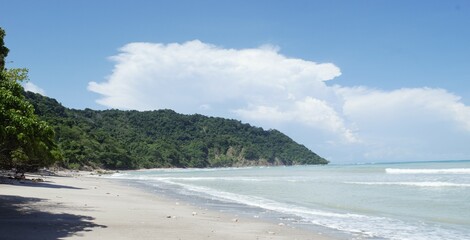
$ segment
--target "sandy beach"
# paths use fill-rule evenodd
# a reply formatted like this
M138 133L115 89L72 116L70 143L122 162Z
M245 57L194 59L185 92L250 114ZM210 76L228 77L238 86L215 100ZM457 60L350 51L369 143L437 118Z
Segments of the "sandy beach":
M135 188L121 184L117 181L81 174L65 176L49 176L41 177L45 182L36 182L26 181L22 183L15 180L2 179L0 186L0 227L1 239L158 239L186 239L190 240L201 239L296 239L300 240L307 239L325 240L330 238L315 233L280 224L267 222L257 219L245 218L216 211L204 209ZM28 176L34 178L40 176Z

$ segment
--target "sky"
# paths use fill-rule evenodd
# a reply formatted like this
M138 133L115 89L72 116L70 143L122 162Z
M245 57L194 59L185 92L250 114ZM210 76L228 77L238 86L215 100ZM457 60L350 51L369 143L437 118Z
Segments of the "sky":
M54 98L69 108L141 110L170 109L186 114L196 113L239 120L266 129L277 129L334 163L452 160L470 160L470 16L470 1L398 0L374 0L338 1L294 0L290 1L262 0L252 1L204 0L198 1L104 0L100 1L32 0L1 0L0 26L7 32L5 42L10 51L7 68L24 67L29 69L30 81L23 84L26 89Z

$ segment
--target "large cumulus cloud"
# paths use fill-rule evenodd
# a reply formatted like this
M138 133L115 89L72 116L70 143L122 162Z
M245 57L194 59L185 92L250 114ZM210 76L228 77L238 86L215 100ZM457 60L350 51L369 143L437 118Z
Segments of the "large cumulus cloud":
M463 104L458 96L443 89L419 88L383 91L366 87L345 87L338 85L331 86L328 81L341 75L340 69L332 63L320 63L281 55L279 49L269 45L248 49L230 49L216 46L196 40L181 44L131 43L121 48L119 54L110 58L115 64L113 71L103 82L90 82L87 89L100 95L98 103L111 108L146 110L168 108L185 113L201 113L216 116L237 118L268 128L279 128L313 149L319 149L321 154L339 159L353 156L358 161L365 159L392 160L406 158L429 158L433 153L436 158L470 157L470 150L464 150L462 142L470 140L470 107Z

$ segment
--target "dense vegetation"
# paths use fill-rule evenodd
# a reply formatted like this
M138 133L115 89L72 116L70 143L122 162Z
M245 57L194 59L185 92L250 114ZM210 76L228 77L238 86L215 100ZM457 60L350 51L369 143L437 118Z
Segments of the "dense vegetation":
M5 59L8 54L9 49L4 46L4 40L5 32L0 27L0 169L10 169L15 168L19 171L33 170L44 166L48 166L61 159L61 155L57 145L55 144L53 129L45 122L40 120L34 113L34 108L25 98L23 94L24 91L19 82L27 80L27 69L5 69Z
M66 167L76 168L86 166L113 169L126 169L168 167L212 167L258 165L327 164L326 160L320 157L305 147L296 143L287 136L276 130L267 131L235 120L230 120L199 115L183 115L170 110L146 111L147 112L111 110L98 111L89 109L81 110L68 109L64 107L55 100L28 91L25 96L34 106L38 115L54 127L56 138L64 156L64 163Z
M149 111L145 112L110 110L103 111L67 109L53 99L29 92L25 93L20 82L27 80L27 69L5 69L5 59L9 51L4 45L5 32L0 27L0 169L16 168L20 171L33 170L57 162L67 168L92 168L127 169L165 167L209 167L261 165L324 164L329 163L303 146L298 144L277 130L266 131L238 121L194 115L182 115L170 110Z

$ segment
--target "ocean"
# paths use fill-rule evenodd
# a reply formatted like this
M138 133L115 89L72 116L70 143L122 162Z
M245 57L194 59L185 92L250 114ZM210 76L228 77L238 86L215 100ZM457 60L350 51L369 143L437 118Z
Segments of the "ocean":
M159 169L121 172L110 176L139 186L149 190L187 201L199 206L283 223L290 226L306 228L325 233L340 239L392 239L429 240L438 239L455 240L470 239L470 161L444 161L442 162L419 162L376 164L304 166L203 169Z

